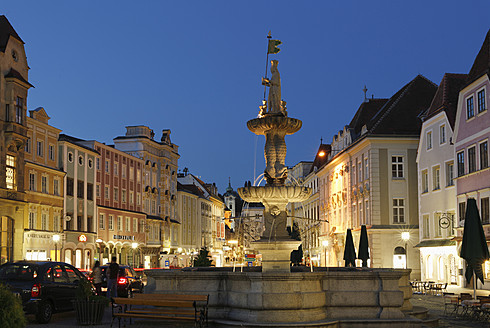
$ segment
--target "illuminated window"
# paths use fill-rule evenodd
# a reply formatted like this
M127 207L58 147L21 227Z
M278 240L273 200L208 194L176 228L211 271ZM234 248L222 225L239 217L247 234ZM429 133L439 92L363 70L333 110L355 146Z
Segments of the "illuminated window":
M28 223L28 228L31 229L31 230L36 228L36 213L34 212L29 212Z
M16 159L14 156L10 155L6 155L6 188L9 189L15 189L16 187L15 181L16 179L16 169L15 167L16 163Z
M429 215L425 214L424 216L423 214L423 238L429 238L430 236Z
M123 231L123 225L122 216L118 216L117 221L117 225L118 231Z
M442 229L439 223L440 221L441 215L440 213L436 213L434 216L434 225L435 237L441 237L442 235Z
M402 198L394 198L393 201L393 222L396 223L405 223L404 214L404 199Z
M41 229L45 231L48 230L48 215L46 213L42 213L41 218Z
M135 218L133 218L133 232L138 232L138 220Z
M105 215L103 214L99 214L99 229L101 230L105 230Z
M126 231L129 232L131 231L131 218L129 217L124 218L126 219Z
M108 229L110 230L114 230L114 217L111 215L109 215Z

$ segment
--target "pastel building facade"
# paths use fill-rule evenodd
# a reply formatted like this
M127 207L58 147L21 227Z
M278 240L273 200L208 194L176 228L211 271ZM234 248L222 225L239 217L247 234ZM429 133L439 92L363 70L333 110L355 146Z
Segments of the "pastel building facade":
M25 147L25 172L26 200L28 204L28 215L24 223L24 230L23 258L29 260L61 260L61 243L64 238L62 222L64 201L64 183L65 173L59 168L58 139L61 130L49 125L49 117L43 107L41 107L34 110L29 111L30 115L26 119L28 129Z
M467 198L474 198L477 203L488 244L490 237L490 221L489 210L490 188L490 171L488 149L490 134L490 116L488 108L490 87L489 75L490 63L490 31L489 31L468 75L467 82L460 92L457 109L454 137L456 180L456 191L458 211L458 242L462 238ZM490 261L484 263L484 280L490 280ZM488 284L482 285L478 281L478 288L489 289ZM466 266L461 259L460 266L463 272ZM465 284L461 274L461 284Z

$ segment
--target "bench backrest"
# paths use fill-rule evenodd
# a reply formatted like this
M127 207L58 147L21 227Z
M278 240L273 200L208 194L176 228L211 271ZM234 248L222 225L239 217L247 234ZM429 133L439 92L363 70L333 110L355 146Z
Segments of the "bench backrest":
M145 305L150 306L173 307L194 307L194 301L186 300L174 300L166 299L168 300L146 299L124 298L113 298L115 304L132 305Z
M144 294L136 293L132 295L135 299L146 300L160 300L183 301L199 301L208 302L209 295L194 295L172 294Z

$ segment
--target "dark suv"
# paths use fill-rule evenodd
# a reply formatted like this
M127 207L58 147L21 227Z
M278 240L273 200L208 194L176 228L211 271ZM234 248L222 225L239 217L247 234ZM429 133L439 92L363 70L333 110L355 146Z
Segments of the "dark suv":
M129 266L121 265L120 264L117 285L117 293L118 297L131 297L134 292L141 293L143 292L144 284L142 281L141 276L137 274L133 268ZM107 280L106 273L108 265L101 266L102 272L103 281L102 286L102 291L106 293L107 287Z
M73 309L72 300L76 299L76 290L80 279L86 279L83 274L71 265L63 262L54 262L20 261L18 262L9 262L0 266L0 283L6 284L12 291L16 295L22 300L24 311L28 314L35 314L37 320L41 323L49 323L53 312Z

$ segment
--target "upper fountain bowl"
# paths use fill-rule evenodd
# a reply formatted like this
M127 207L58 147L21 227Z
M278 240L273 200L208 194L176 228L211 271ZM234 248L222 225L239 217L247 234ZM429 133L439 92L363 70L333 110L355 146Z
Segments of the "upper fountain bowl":
M260 118L253 119L247 122L247 126L249 130L258 135L263 135L267 132L271 130L282 132L286 134L293 134L299 130L302 126L302 122L301 120L285 116L281 114L279 115L267 114Z
M277 202L282 203L296 202L300 202L304 201L309 198L313 190L310 188L299 186L251 186L249 187L244 187L237 190L239 194L242 199L248 202L260 202L273 203Z

